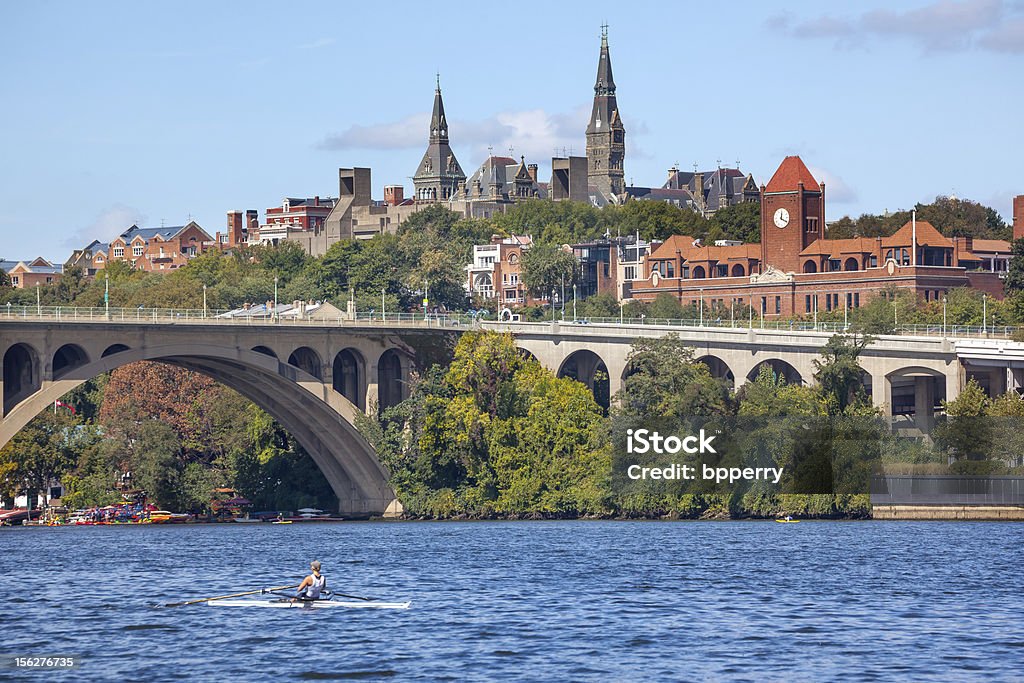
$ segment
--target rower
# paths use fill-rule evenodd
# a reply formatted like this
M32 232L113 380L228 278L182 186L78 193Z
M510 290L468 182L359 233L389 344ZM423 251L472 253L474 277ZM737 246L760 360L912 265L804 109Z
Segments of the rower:
M317 560L313 560L310 566L312 574L303 579L298 588L295 600L314 600L321 599L321 594L326 590L326 577L320 573L321 567L321 563Z

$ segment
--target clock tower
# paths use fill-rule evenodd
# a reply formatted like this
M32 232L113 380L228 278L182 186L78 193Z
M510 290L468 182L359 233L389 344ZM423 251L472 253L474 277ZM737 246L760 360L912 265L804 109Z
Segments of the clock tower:
M625 190L624 181L625 131L618 109L607 37L607 24L602 29L599 61L591 119L586 130L586 150L588 169L588 184L595 187L608 197L622 195Z
M824 184L817 182L799 156L790 156L785 158L767 185L761 188L761 264L762 272L771 266L783 272L804 273L799 253L815 241L824 238L825 220L824 202L825 192Z

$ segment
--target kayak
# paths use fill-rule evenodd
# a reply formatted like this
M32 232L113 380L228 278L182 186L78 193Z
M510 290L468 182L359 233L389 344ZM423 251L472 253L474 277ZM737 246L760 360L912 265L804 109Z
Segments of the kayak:
M794 520L796 519L791 520L781 519L776 519L775 521L779 523L799 523L800 520Z
M249 607L284 608L317 609L330 608L365 608L388 609L409 609L411 602L346 601L327 600L299 601L294 602L289 599L263 600L248 599L211 600L206 603L211 606Z
M292 524L293 522L289 520L276 520L278 521L273 521L272 524Z

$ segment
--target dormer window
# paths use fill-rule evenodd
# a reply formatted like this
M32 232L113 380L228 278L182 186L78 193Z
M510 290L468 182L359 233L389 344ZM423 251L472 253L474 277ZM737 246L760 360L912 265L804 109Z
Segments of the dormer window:
M138 257L143 255L144 249L142 245L137 244L133 246L133 256Z
M112 257L119 258L124 256L124 246L115 246L112 250Z

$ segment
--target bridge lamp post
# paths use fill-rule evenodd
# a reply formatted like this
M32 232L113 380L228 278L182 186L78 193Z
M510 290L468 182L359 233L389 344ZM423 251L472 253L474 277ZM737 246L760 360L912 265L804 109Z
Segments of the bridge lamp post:
M816 289L814 293L813 310L813 320L814 330L817 331L818 327L817 319L818 307L818 301L819 293Z
M105 274L105 288L104 295L105 311L105 315L106 319L110 319L109 304L109 274L104 268Z
M207 285L203 283L203 318L205 319L207 316Z
M278 276L274 276L274 307L273 318L276 322L277 319L278 299L278 284L279 280Z
M574 282L573 287L573 321L575 322L577 319L577 286ZM620 306L620 324L621 322L621 304Z
M556 321L555 320L555 302L556 290L552 287L550 300L551 302L551 308L552 322Z
M944 295L942 299L943 309L943 315L942 334L944 338L946 336L947 316L947 299Z
M38 282L36 283L37 303L37 316L41 316L41 296L40 283Z
M983 328L982 332L987 335L987 293L983 295Z
M703 288L699 288L699 295L700 299L699 304L699 309L700 325L702 328L704 324L703 315L704 309L703 292Z
M382 307L381 311L382 317L382 322L386 322L385 301L385 288L382 287L381 291L382 303Z
M623 325L624 321L624 307L625 303L624 299L619 301L620 313L620 325ZM574 318L575 316L575 310L574 312Z

